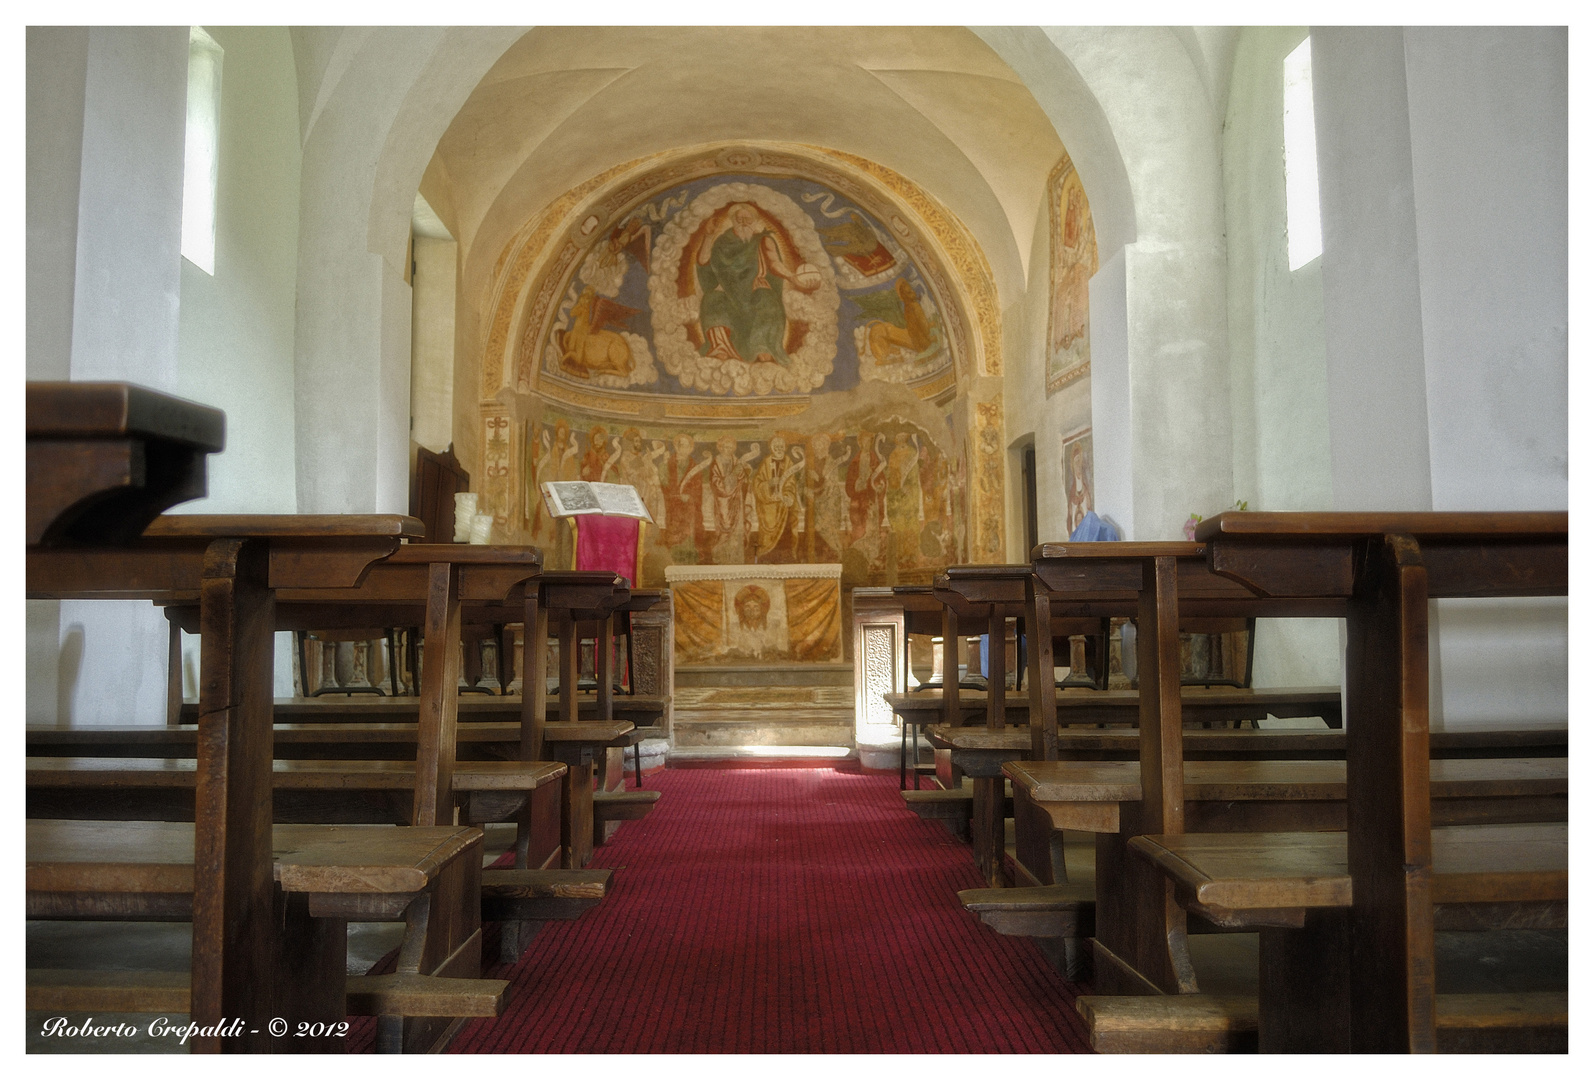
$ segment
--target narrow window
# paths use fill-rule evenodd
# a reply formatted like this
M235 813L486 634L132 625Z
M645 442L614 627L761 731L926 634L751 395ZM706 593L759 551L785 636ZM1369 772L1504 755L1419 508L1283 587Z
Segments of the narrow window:
M189 50L181 250L181 255L208 274L214 274L220 88L223 50L201 27L191 27Z
M1313 100L1310 36L1284 59L1283 74L1284 88L1283 109L1286 221L1289 269L1294 271L1322 254L1322 239Z

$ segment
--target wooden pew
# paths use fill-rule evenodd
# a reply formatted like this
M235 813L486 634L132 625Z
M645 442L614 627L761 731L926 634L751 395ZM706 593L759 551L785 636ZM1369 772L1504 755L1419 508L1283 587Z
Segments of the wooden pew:
M1353 1051L1435 1049L1429 770L1417 766L1428 758L1426 620L1430 596L1564 595L1566 587L1566 515L1390 514L1238 515L1205 531L1213 544L1192 554L1174 545L1142 545L1140 572L1143 802L1138 833L1174 838L1186 832L1182 740L1176 737L1179 699L1173 678L1177 621L1186 601L1234 603L1211 583L1221 577L1243 586L1259 616L1320 615L1337 604L1348 621L1347 687L1347 779L1350 868L1357 889L1350 915L1352 1001L1317 1000L1314 1008L1328 1016L1347 1016ZM1186 922L1168 881L1149 861L1128 858L1121 869L1135 898L1125 920L1135 925L1117 935L1128 956L1102 948L1103 925L1098 925L1098 981L1176 991L1194 989L1177 955ZM1091 568L1093 545L1066 545L1068 570ZM1286 1020L1276 1031L1299 1030Z
M196 517L150 523L160 509L203 492L203 454L222 445L219 412L134 388L66 385L30 389L28 595L39 598L130 598L197 603L202 636L202 674L194 783L196 792L187 858L204 872L192 875L193 968L188 990L193 1020L212 1030L193 1041L196 1051L248 1049L245 1036L220 1031L220 1018L280 1015L291 1005L290 987L271 977L278 942L272 880L270 674L275 598L281 592L298 588L347 590L356 586L374 561L397 554L403 537L419 535L419 521L390 515L355 517ZM436 916L462 926L478 916L474 893L453 891ZM70 852L40 850L40 860L68 858ZM104 859L84 862L99 871Z
M935 594L946 606L943 648L955 635L960 621L982 617L993 640L1001 640L1006 618L1019 617L1027 627L1049 627L1050 633L1027 633L1028 700L1031 740L1028 758L1054 761L1060 717L1067 713L1070 723L1122 722L1130 712L1140 712L1148 668L1141 665L1141 692L1058 690L1054 679L1053 640L1115 617L1141 617L1140 563L1154 550L1173 550L1195 571L1183 585L1194 597L1182 621L1203 625L1254 619L1257 606L1249 592L1205 570L1198 545L1097 544L1083 545L1097 556L1082 569L1076 560L1064 561L1063 548L1073 551L1080 545L1042 545L1033 565L951 567L936 581ZM1331 722L1338 720L1337 694L1325 687L1276 691L1188 691L1193 700L1207 700L1212 708L1202 715L1203 722L1245 719L1267 714L1324 715ZM1001 794L995 776L974 777L974 821L971 826L977 862L991 885L1000 887L1003 825L994 808ZM992 677L985 698L987 731L999 732L1009 713L1002 650L992 649ZM1169 624L1174 635L1170 693L1181 694L1177 647L1180 618ZM958 725L961 702L942 695L943 724ZM1310 609L1318 615L1339 608L1319 603Z
M1184 732L1184 760L1344 760L1345 739L1343 730L1278 729L1272 730L1206 730L1186 728ZM1541 729L1496 729L1433 733L1430 746L1431 758L1565 757L1568 746L1568 733L1565 727ZM1025 759L1031 742L1028 728L1010 727L994 733L982 728L931 725L928 730L931 744L948 755L951 764L966 775L1000 775L1004 762ZM1059 731L1058 759L1068 761L1137 761L1140 737L1133 731ZM972 805L972 794L960 787L903 796L911 808L922 817L948 822L949 829L966 840ZM1185 700L1188 708L1193 695L1187 690Z
M287 518L236 520L231 531L171 530L119 547L37 547L27 551L28 596L39 598L125 598L167 600L180 593L198 598L206 637L202 645L201 725L196 782L195 858L213 870L195 879L193 1017L202 1025L215 1026L223 1016L274 1016L273 984L267 974L273 947L270 829L270 690L272 611L275 589L302 585L353 584L370 563L397 550L401 538L418 530L419 522L389 515L345 518ZM241 1039L212 1036L194 1041L199 1052L245 1048Z
M625 611L632 598L624 579L606 571L550 571L541 578L542 595L549 625L557 631L560 645L559 714L564 723L613 723L616 698L613 692L613 629L615 613ZM615 737L604 740L601 759L592 754L595 747L569 751L561 759L571 766L570 785L587 787L596 777L601 787L592 804L605 803L603 830L594 825L587 835L571 836L571 846L581 856L571 864L580 866L590 859L592 845L609 827L629 814L637 818L649 811L658 798L658 792L612 792L622 787L624 746L638 746L645 735L633 727L624 733L624 744ZM578 702L579 646L586 626L594 637L595 692L593 721L582 721ZM657 596L645 599L648 608L657 602Z
M206 457L224 448L225 416L218 410L124 383L28 382L26 386L26 544L28 548L78 544L108 548L133 542L158 515L170 507L206 494Z
M277 802L336 808L342 820L390 821L411 815L419 726L413 722L382 722L279 724L274 727ZM566 761L520 762L521 726L518 720L462 724L456 725L456 791L460 794L462 816L473 822L504 820L525 811L528 786L538 803L545 784L564 776ZM28 754L43 757L127 758L192 758L197 742L195 725L35 729L27 730ZM547 723L542 730L549 759L585 759L588 766L607 748L628 743L633 726L626 719L611 722ZM590 860L590 841L583 847L581 836L591 837L594 810L592 786L561 784L552 857L562 866L574 869L568 834L562 847L557 834L574 833L576 850ZM360 699L345 707L328 700L279 699L279 715L306 716L305 706L325 704L328 715L415 716L414 701ZM547 868L548 852L526 846L546 830L517 830L517 868ZM355 796L337 776L358 771L364 787L381 795ZM510 700L480 715L518 714L519 704ZM466 716L476 706L505 701L497 698L462 702ZM30 796L44 813L46 796L36 789ZM75 803L79 796L60 796L50 806ZM307 762L340 763L331 769L314 770ZM284 788L295 783L299 795L284 797ZM305 795L306 788L322 786L321 794ZM29 781L42 790L41 776ZM318 812L303 808L295 814Z
M1080 995L1075 1006L1089 1028L1091 1047L1100 1053L1131 1054L1203 1054L1254 1053L1258 1050L1259 1006L1255 996L1192 995L1111 997ZM1567 1053L1569 1016L1568 994L1562 990L1513 993L1440 993L1435 995L1436 1047L1440 1053L1463 1054L1498 1053Z
M265 1017L249 1017L236 1040L255 1052L326 1052L340 1050L348 1015L378 1015L378 1049L385 1052L423 1052L443 1046L466 1016L498 1016L508 982L479 979L481 936L479 913L450 899L480 889L482 834L467 827L388 828L282 825L271 828L275 933L264 978L279 986L276 1014L288 1023L287 1036L269 1030ZM197 916L196 888L204 876L196 867L194 826L162 822L30 820L27 825L26 906L29 919L192 920ZM81 1011L193 1011L193 979L178 972L29 971L29 1007ZM346 977L347 921L402 918L407 930L395 975Z
M1015 877L1030 893L1021 899L1031 927L1042 924L1044 910L1053 912L1046 937L1063 939L1070 977L1079 978L1092 969L1091 959L1079 954L1070 927L1089 924L1095 935L1095 957L1117 965L1112 973L1120 980L1137 976L1117 959L1133 948L1139 898L1128 852L1137 842L1144 801L1139 762L1131 761L1008 761L1001 768L1012 783L1016 842ZM1189 827L1213 833L1265 828L1343 830L1346 820L1346 765L1337 760L1219 760L1185 762L1182 816ZM1566 758L1517 759L1443 759L1431 761L1436 819L1448 822L1565 821L1568 783ZM1094 889L1088 896L1069 881L1062 862L1061 829L1097 834ZM1008 910L997 890L971 890L959 895L964 905L1002 932L1011 932L999 922ZM1189 928L1181 921L1168 946L1180 979L1176 993L1193 993L1198 989L1183 941ZM1164 992L1146 979L1133 988L1144 994Z
M1354 900L1345 833L1186 834L1168 837L1135 837L1130 849L1167 874L1184 909L1228 929L1259 931L1260 999L1268 1002L1266 1023L1256 999L1249 1002L1248 1016L1255 1024L1261 1052L1347 1052L1350 1041L1350 1018L1326 1016L1326 1011L1355 997L1348 960L1351 947L1348 913ZM1433 925L1436 930L1567 928L1567 827L1561 822L1433 828ZM1463 1014L1436 995L1436 1048L1469 1051L1566 1052L1565 992L1527 995L1470 995L1472 1008ZM1116 1008L1109 998L1084 1007L1105 1012ZM1479 1018L1494 1017L1486 1034Z
M459 764L456 753L460 627L468 607L477 619L495 623L517 615L531 631L523 636L522 670L542 670L550 617L560 633L572 671L577 657L573 639L578 619L596 619L607 632L612 614L631 601L622 579L608 573L542 572L538 549L444 544L412 544L372 567L356 590L294 590L283 593L277 628L299 629L346 625L404 625L421 616L426 627L425 669L421 672L416 813L416 824L437 819L452 798L468 799L476 766ZM563 786L562 864L577 870L590 860L592 837L603 830L592 820L594 800L583 788L599 745L606 757L639 740L634 724L614 729L612 693L600 686L595 707L606 728L548 744L568 767ZM528 769L523 791L529 799L545 747L546 700L535 694L520 700L521 736L519 758ZM573 685L561 691L562 720L569 724L577 718ZM601 801L650 807L657 795L621 794ZM525 869L529 838L517 837L517 866ZM530 826L529 816L516 808L522 833ZM192 614L176 609L170 616L181 625ZM649 596L641 606L652 606L658 596ZM475 806L489 806L488 800L473 798ZM571 689L567 716L564 690Z
M1186 688L1183 692L1188 724L1235 724L1260 721L1270 716L1278 718L1321 717L1329 728L1340 727L1340 692L1337 685L1254 689L1209 690ZM1137 691L1069 690L1057 693L1057 725L1059 729L1089 725L1131 727L1138 726L1139 700ZM886 701L905 722L926 727L945 723L942 692L936 689L886 695ZM960 690L958 706L961 727L982 720L988 710L988 695L984 691ZM1008 696L1003 703L1008 727L1028 731L1029 705L1026 699Z

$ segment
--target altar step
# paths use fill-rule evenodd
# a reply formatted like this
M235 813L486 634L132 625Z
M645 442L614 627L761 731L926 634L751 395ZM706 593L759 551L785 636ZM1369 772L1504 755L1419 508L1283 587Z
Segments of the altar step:
M849 663L810 663L806 664L754 665L677 665L674 674L675 688L717 688L783 686L823 686L851 688L853 684L853 665Z
M810 667L774 669L768 672L787 681L743 682L753 669L737 669L734 678L705 685L706 679L692 678L684 685L678 668L674 699L674 745L677 752L694 748L727 750L737 747L836 747L851 750L854 740L854 712L850 665L822 665L827 668L841 667L846 680L841 684L834 670L813 672Z

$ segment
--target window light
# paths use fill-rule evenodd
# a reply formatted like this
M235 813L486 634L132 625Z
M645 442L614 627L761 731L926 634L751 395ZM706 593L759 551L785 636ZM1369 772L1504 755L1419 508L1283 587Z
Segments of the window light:
M1283 103L1286 227L1289 269L1294 271L1322 254L1322 240L1313 99L1310 36L1284 59L1283 72L1284 88Z
M219 137L219 103L223 50L201 27L191 27L189 47L181 245L181 255L208 274L214 274L218 145Z

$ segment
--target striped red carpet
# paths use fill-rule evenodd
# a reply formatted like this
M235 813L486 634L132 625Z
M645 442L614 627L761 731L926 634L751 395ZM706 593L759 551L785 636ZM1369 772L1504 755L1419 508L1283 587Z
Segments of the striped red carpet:
M575 922L548 923L520 964L492 968L489 975L512 980L509 1006L496 1020L471 1022L453 1044L458 1053L578 1053L1004 1054L1089 1052L1073 1003L1074 990L1028 941L996 935L958 905L956 891L981 886L967 849L937 824L920 820L904 808L894 778L823 768L667 769L646 778L663 796L646 820L627 823L610 843L598 849L594 865L616 868L613 890L604 903Z

